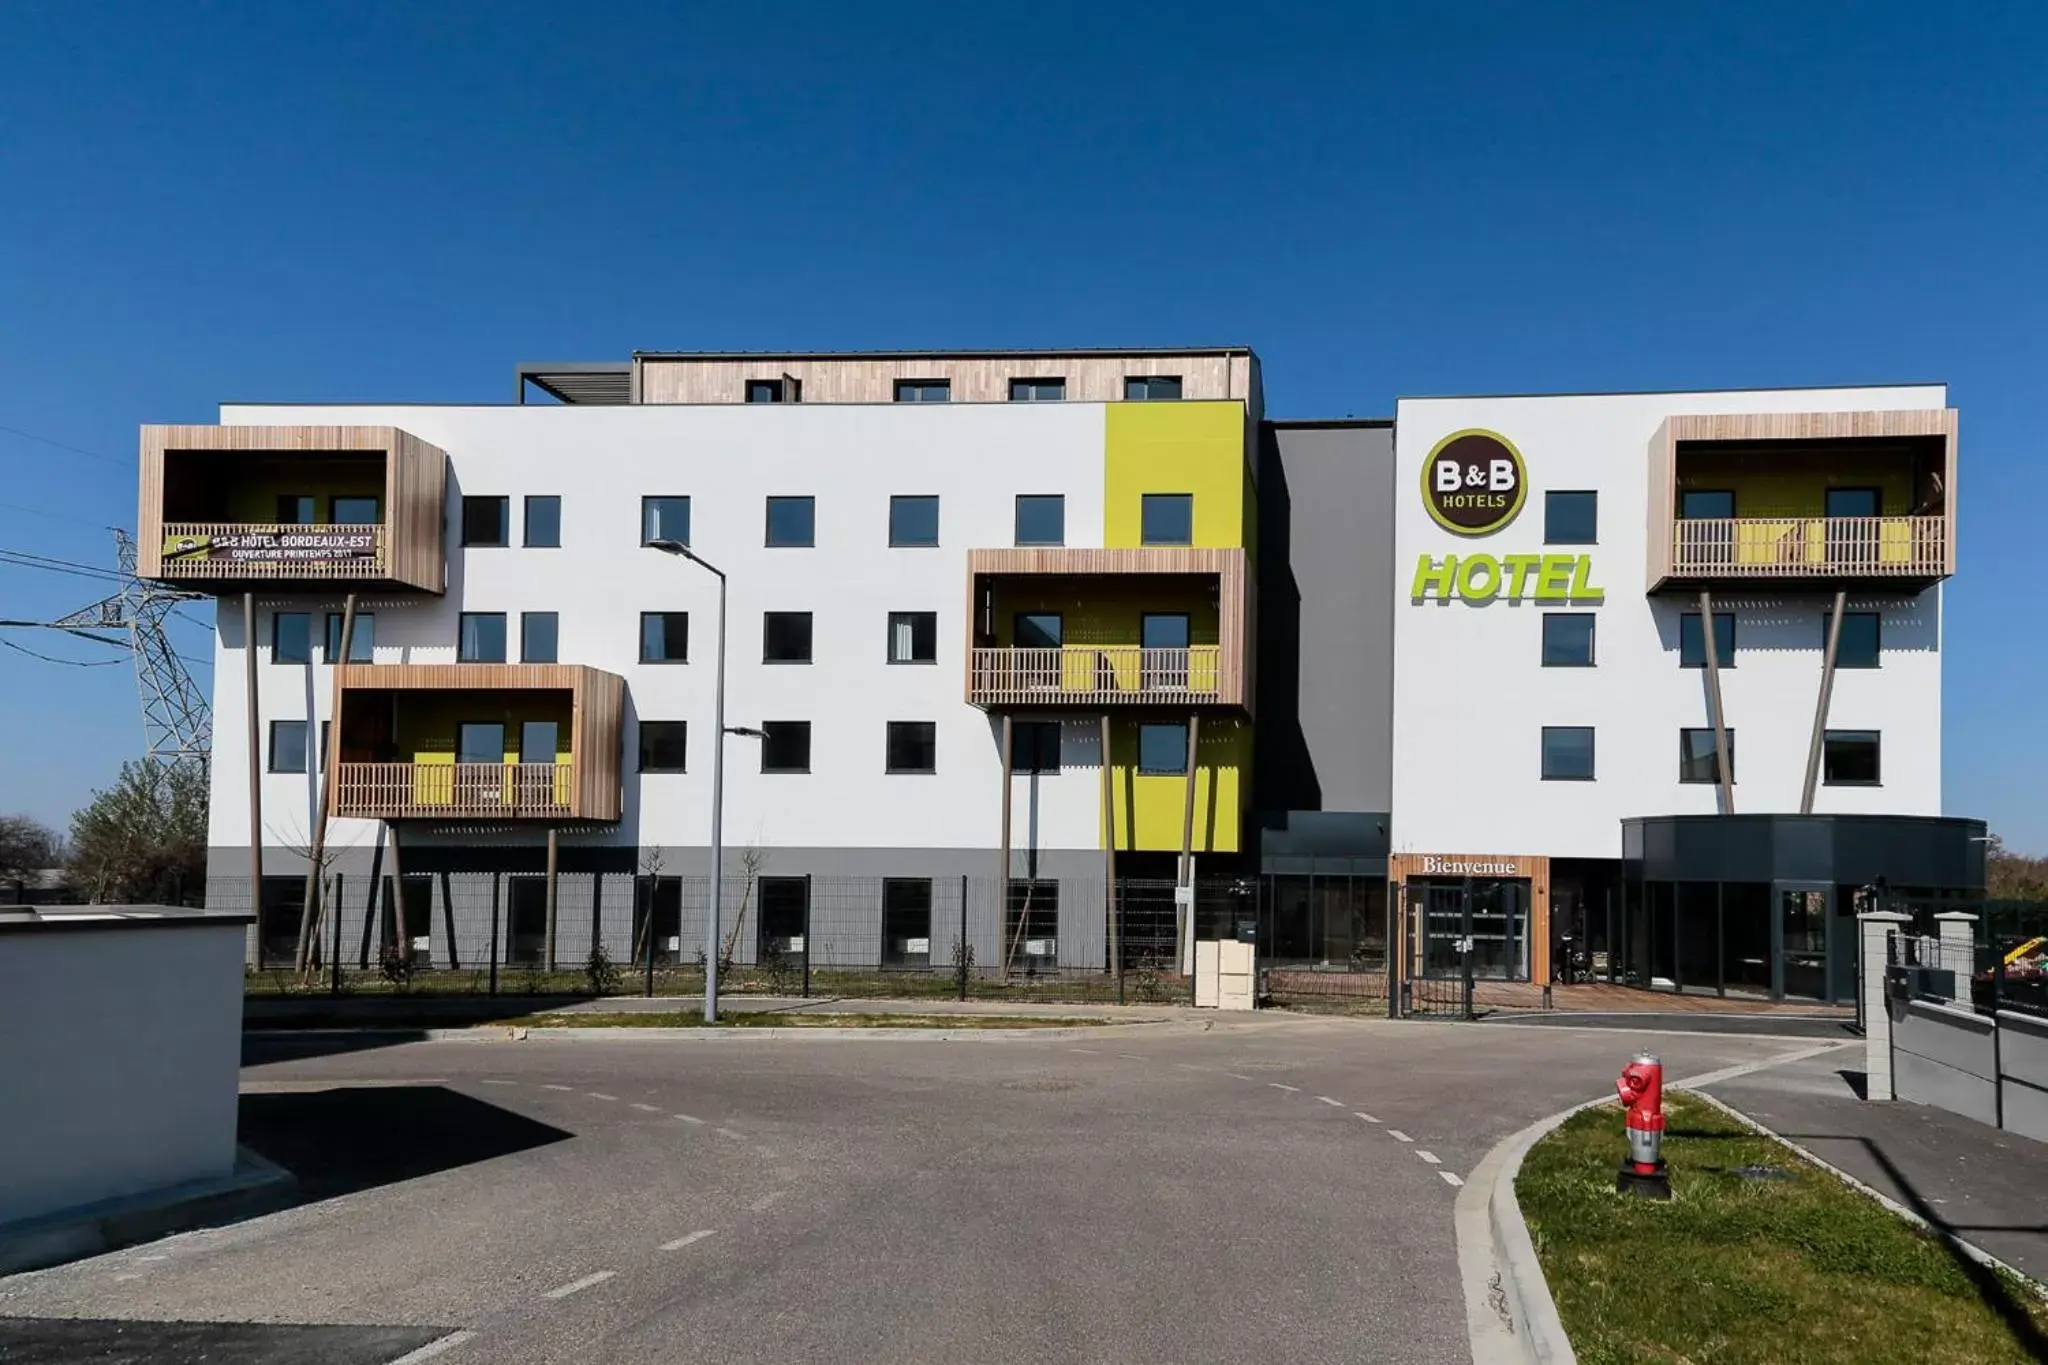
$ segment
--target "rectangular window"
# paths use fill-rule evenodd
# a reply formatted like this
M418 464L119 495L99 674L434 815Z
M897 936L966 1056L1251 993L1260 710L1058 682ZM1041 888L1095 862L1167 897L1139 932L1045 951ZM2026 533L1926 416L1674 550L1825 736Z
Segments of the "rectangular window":
M1148 546L1185 546L1192 544L1192 494L1144 494L1141 498L1141 543Z
M1547 667L1589 667L1595 664L1595 628L1596 616L1592 613L1545 613L1542 620L1541 665Z
M528 548L560 548L561 498L557 495L526 496L524 503L523 545Z
M353 620L348 663L371 663L374 658L375 613L358 611ZM337 663L341 652L345 613L331 612L325 616L324 662Z
M950 381L942 379L896 380L894 387L894 401L900 403L944 403L950 401Z
M464 496L461 505L461 542L464 547L503 547L509 545L509 496Z
M801 380L786 376L781 378L751 379L746 382L745 393L745 403L792 403L800 401Z
M691 517L691 499L687 496L666 495L642 497L642 544L650 544L658 540L672 541L685 546L690 545Z
M1022 649L1062 647L1063 621L1061 614L1046 612L1025 612L1016 614L1013 620L1013 647Z
M1059 722L1046 720L1020 720L1012 722L1011 743L1011 762L1013 771L1021 773L1056 774L1060 771L1061 747L1061 726Z
M1008 881L1004 933L1005 961L1009 967L1031 974L1054 971L1058 966L1058 938L1059 882L1048 879L1029 880L1012 878Z
M559 727L556 721L525 721L520 725L519 762L523 764L552 765L557 763L561 755Z
M307 663L311 658L310 614L302 612L277 612L272 617L272 663Z
M939 497L930 495L896 495L891 497L889 517L889 544L893 547L930 547L939 545Z
M525 663L558 663L559 615L555 612L522 612L521 617L521 661Z
M1182 398L1182 380L1180 376L1157 375L1153 376L1130 376L1125 379L1124 399L1132 401L1159 400L1173 400Z
M893 664L927 664L936 662L937 613L933 612L890 612L888 616L888 661Z
M374 495L336 495L330 501L330 523L337 525L375 525L379 523L380 499Z
M1882 515L1882 490L1874 487L1834 487L1824 491L1824 515L1828 518L1873 518Z
M758 956L764 962L801 958L807 953L810 912L809 878L802 876L764 876L759 878L760 917L758 923Z
M504 723L499 722L468 722L457 725L457 764L503 765L506 754L506 736Z
M269 754L268 771L275 773L303 773L307 771L307 722L299 720L269 722Z
M318 523L318 497L307 494L279 494L276 500L277 523L283 525L312 525Z
M1879 731L1828 730L1824 733L1823 756L1823 781L1828 785L1880 785L1880 735Z
M1043 378L1014 378L1009 381L1009 400L1013 402L1052 402L1063 401L1065 397L1065 381L1063 377Z
M1686 783L1715 783L1719 781L1714 733L1711 728L1681 728L1680 781ZM1725 731L1729 760L1729 780L1733 782L1736 763L1735 732L1732 728Z
M800 548L813 546L815 537L815 498L808 496L771 496L766 499L766 545L770 547Z
M1598 508L1598 493L1593 491L1550 491L1545 494L1545 544L1597 544Z
M504 613L465 613L459 615L458 662L502 663L506 661L507 635L507 619Z
M1190 617L1184 613L1146 613L1141 615L1141 649L1184 650L1190 648Z
M1019 546L1055 546L1064 544L1064 495L1020 495L1016 498L1015 543Z
M639 721L639 771L645 773L686 772L687 742L687 721L643 720Z
M813 656L813 618L811 612L765 612L764 617L764 663L811 663Z
M1541 779L1548 781L1589 781L1595 779L1595 733L1593 727L1546 726L1541 729Z
M641 640L640 663L687 663L689 616L688 612L642 612L641 617Z
M810 771L811 747L811 723L807 721L768 721L762 723L763 737L761 743L763 773L806 773Z
M1144 723L1139 726L1139 774L1184 776L1188 769L1187 726L1183 723Z
M1735 517L1735 493L1731 490L1688 489L1680 493L1679 519L1726 519Z
M1680 666L1687 668L1703 668L1707 665L1706 646L1699 613L1687 613L1680 616L1679 642ZM1734 667L1736 653L1736 619L1733 613L1715 612L1714 617L1714 642L1717 665L1722 668Z
M936 727L934 722L887 721L885 771L892 774L906 773L915 774L934 773L936 763Z
M539 875L513 875L505 881L506 903L507 962L513 965L539 966L544 958L546 933L547 878Z
M1881 613L1844 611L1836 652L1836 668L1841 669L1867 669L1881 667ZM1832 610L1823 610L1821 645L1824 652L1833 617Z
M914 968L930 966L931 961L931 935L932 883L931 879L885 878L882 889L882 963L883 967Z

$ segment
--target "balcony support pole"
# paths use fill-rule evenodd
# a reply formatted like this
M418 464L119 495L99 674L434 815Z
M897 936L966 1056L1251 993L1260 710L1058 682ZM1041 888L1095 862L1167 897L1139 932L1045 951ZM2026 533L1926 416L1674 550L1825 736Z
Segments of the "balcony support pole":
M251 911L256 917L257 933L256 956L261 967L264 941L261 892L263 836L261 770L261 726L258 701L254 594L251 590L243 595L243 613L248 794L250 846L250 883Z
M1195 880L1192 838L1196 797L1200 712L1191 712L1188 727L1179 885L1187 889L1184 901L1175 907L1183 971L1193 973L1193 889Z
M1116 879L1114 789L1111 761L1112 722L1109 713L1104 711L1100 723L1101 786L1105 859L1105 906L1108 934L1108 951L1110 971L1116 983L1118 1003L1124 1003L1124 984L1120 919Z
M546 971L552 973L557 969L557 895L558 873L558 829L551 823L547 828L545 886L545 955Z
M1846 591L1838 590L1835 594L1825 648L1823 670L1810 742L1800 809L1801 815L1810 815L1814 804L1823 751L1826 724L1831 703L1831 695L1837 661L1839 639L1846 603Z
M1718 783L1721 800L1721 815L1735 814L1732 790L1732 772L1729 753L1711 595L1709 591L1702 589L1699 594L1703 641L1705 650L1710 712L1715 745Z
M1012 760L1013 718L1006 710L1002 720L1001 733L1002 768L1000 856L997 890L999 910L998 926L1005 924L1008 911L1008 891L1011 869L1012 790L1013 764ZM1004 951L1000 978L1006 983L1008 978L1008 952ZM998 942L1007 945L1008 935L999 929Z
M339 670L351 653L357 598L353 591L345 596L339 653L330 660L330 714L325 744L319 745L318 798L308 857L308 871L296 957L297 970L302 974L309 972L323 903L319 885L323 869L327 833L333 803L329 798L337 782L337 760L341 739L338 712ZM409 958L409 939L404 944L401 951ZM313 725L311 738L317 742L318 728Z

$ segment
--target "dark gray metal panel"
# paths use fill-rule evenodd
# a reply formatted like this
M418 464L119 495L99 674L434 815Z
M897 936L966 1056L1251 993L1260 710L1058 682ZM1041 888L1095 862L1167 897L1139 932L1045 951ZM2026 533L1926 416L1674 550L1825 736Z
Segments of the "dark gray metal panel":
M1867 885L1883 877L1892 887L1953 889L1981 893L1984 885L1984 822L1964 818L1923 816L1754 814L1730 816L1659 816L1624 820L1624 848L1641 849L1641 878L1654 881L1690 880L1735 881L1809 880L1836 884Z
M1391 422L1268 427L1261 432L1259 467L1258 632L1259 723L1255 761L1255 807L1264 812L1385 812L1390 809L1394 598L1394 442Z

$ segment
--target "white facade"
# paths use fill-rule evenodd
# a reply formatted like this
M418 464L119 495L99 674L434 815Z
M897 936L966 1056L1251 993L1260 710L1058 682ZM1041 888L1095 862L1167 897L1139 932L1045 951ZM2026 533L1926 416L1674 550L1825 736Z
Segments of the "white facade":
M1393 852L1530 855L1617 859L1624 816L1715 813L1718 788L1679 780L1679 730L1710 726L1706 671L1678 664L1679 615L1698 610L1696 597L1646 597L1649 445L1661 422L1670 415L1944 408L1943 386L1401 400L1396 414ZM1725 716L1736 737L1734 803L1741 814L1798 811L1823 660L1822 619L1832 592L1774 585L1715 593L1714 610L1737 616L1737 655L1722 675ZM1882 610L1881 667L1837 672L1827 728L1879 731L1883 781L1876 787L1819 786L1815 813L1940 814L1941 591L1849 596L1849 611ZM1423 463L1440 440L1465 429L1491 430L1513 443L1527 462L1528 498L1515 520L1489 536L1459 536L1433 521L1419 490ZM1409 597L1419 556L1542 553L1590 554L1592 583L1606 594L1598 605L1414 600ZM1546 669L1541 662L1542 615L1549 609L1596 614L1595 667ZM1596 777L1591 781L1542 781L1540 731L1545 725L1595 727ZM1544 494L1551 490L1598 491L1598 544L1545 547Z
M641 546L642 497L686 494L691 500L691 547L730 576L727 724L806 720L813 726L810 773L763 775L756 740L727 740L725 842L732 848L993 850L1000 840L1000 727L963 700L968 549L1012 545L1017 494L1063 494L1067 545L1102 545L1105 405L1047 404L592 406L235 405L222 408L223 424L390 424L445 449L450 459L447 595L366 597L358 609L375 611L375 662L455 662L460 612L506 612L509 661L518 662L521 611L559 612L558 660L619 673L627 680L624 817L613 830L565 836L565 843L703 848L709 837L716 581L698 566ZM330 676L318 644L341 595L259 596L257 652L262 721L328 717ZM1017 779L1013 839L1017 849L1099 849L1100 783L1093 726L1069 725L1062 774ZM248 848L241 615L232 596L223 599L215 665L212 846ZM264 776L265 843L275 853L308 843L317 805L311 774ZM936 775L885 775L885 723L893 720L937 723ZM638 718L688 721L688 772L639 775L636 763ZM894 666L886 661L886 617L897 610L937 613L936 663ZM891 548L888 509L895 493L940 497L939 547ZM813 664L765 664L762 659L764 611L813 613ZM764 501L773 494L815 497L815 548L767 548ZM640 613L679 610L691 614L687 664L639 663ZM510 498L510 547L462 548L459 524L464 494ZM314 612L314 662L281 666L270 659L271 609ZM530 494L561 497L560 549L521 547L522 499ZM374 821L336 820L328 845L362 860L381 834ZM532 845L538 827L503 837ZM272 870L296 873L304 863L293 857Z

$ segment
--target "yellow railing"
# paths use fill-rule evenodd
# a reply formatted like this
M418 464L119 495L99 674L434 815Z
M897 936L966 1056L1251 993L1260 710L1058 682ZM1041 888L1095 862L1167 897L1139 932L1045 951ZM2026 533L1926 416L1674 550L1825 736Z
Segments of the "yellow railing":
M1673 575L1742 578L1925 577L1948 574L1945 517L1916 516L1912 517L1679 519L1673 526Z
M165 523L162 556L164 577L184 579L355 579L380 576L386 572L386 528L382 525L203 523Z
M1174 649L1127 646L1078 646L1061 648L977 648L972 652L970 700L975 705L1141 704L1167 702L1215 702L1221 698L1221 651L1216 645Z
M572 813L575 770L570 762L551 763L341 763L337 770L336 816L363 818L564 817Z

